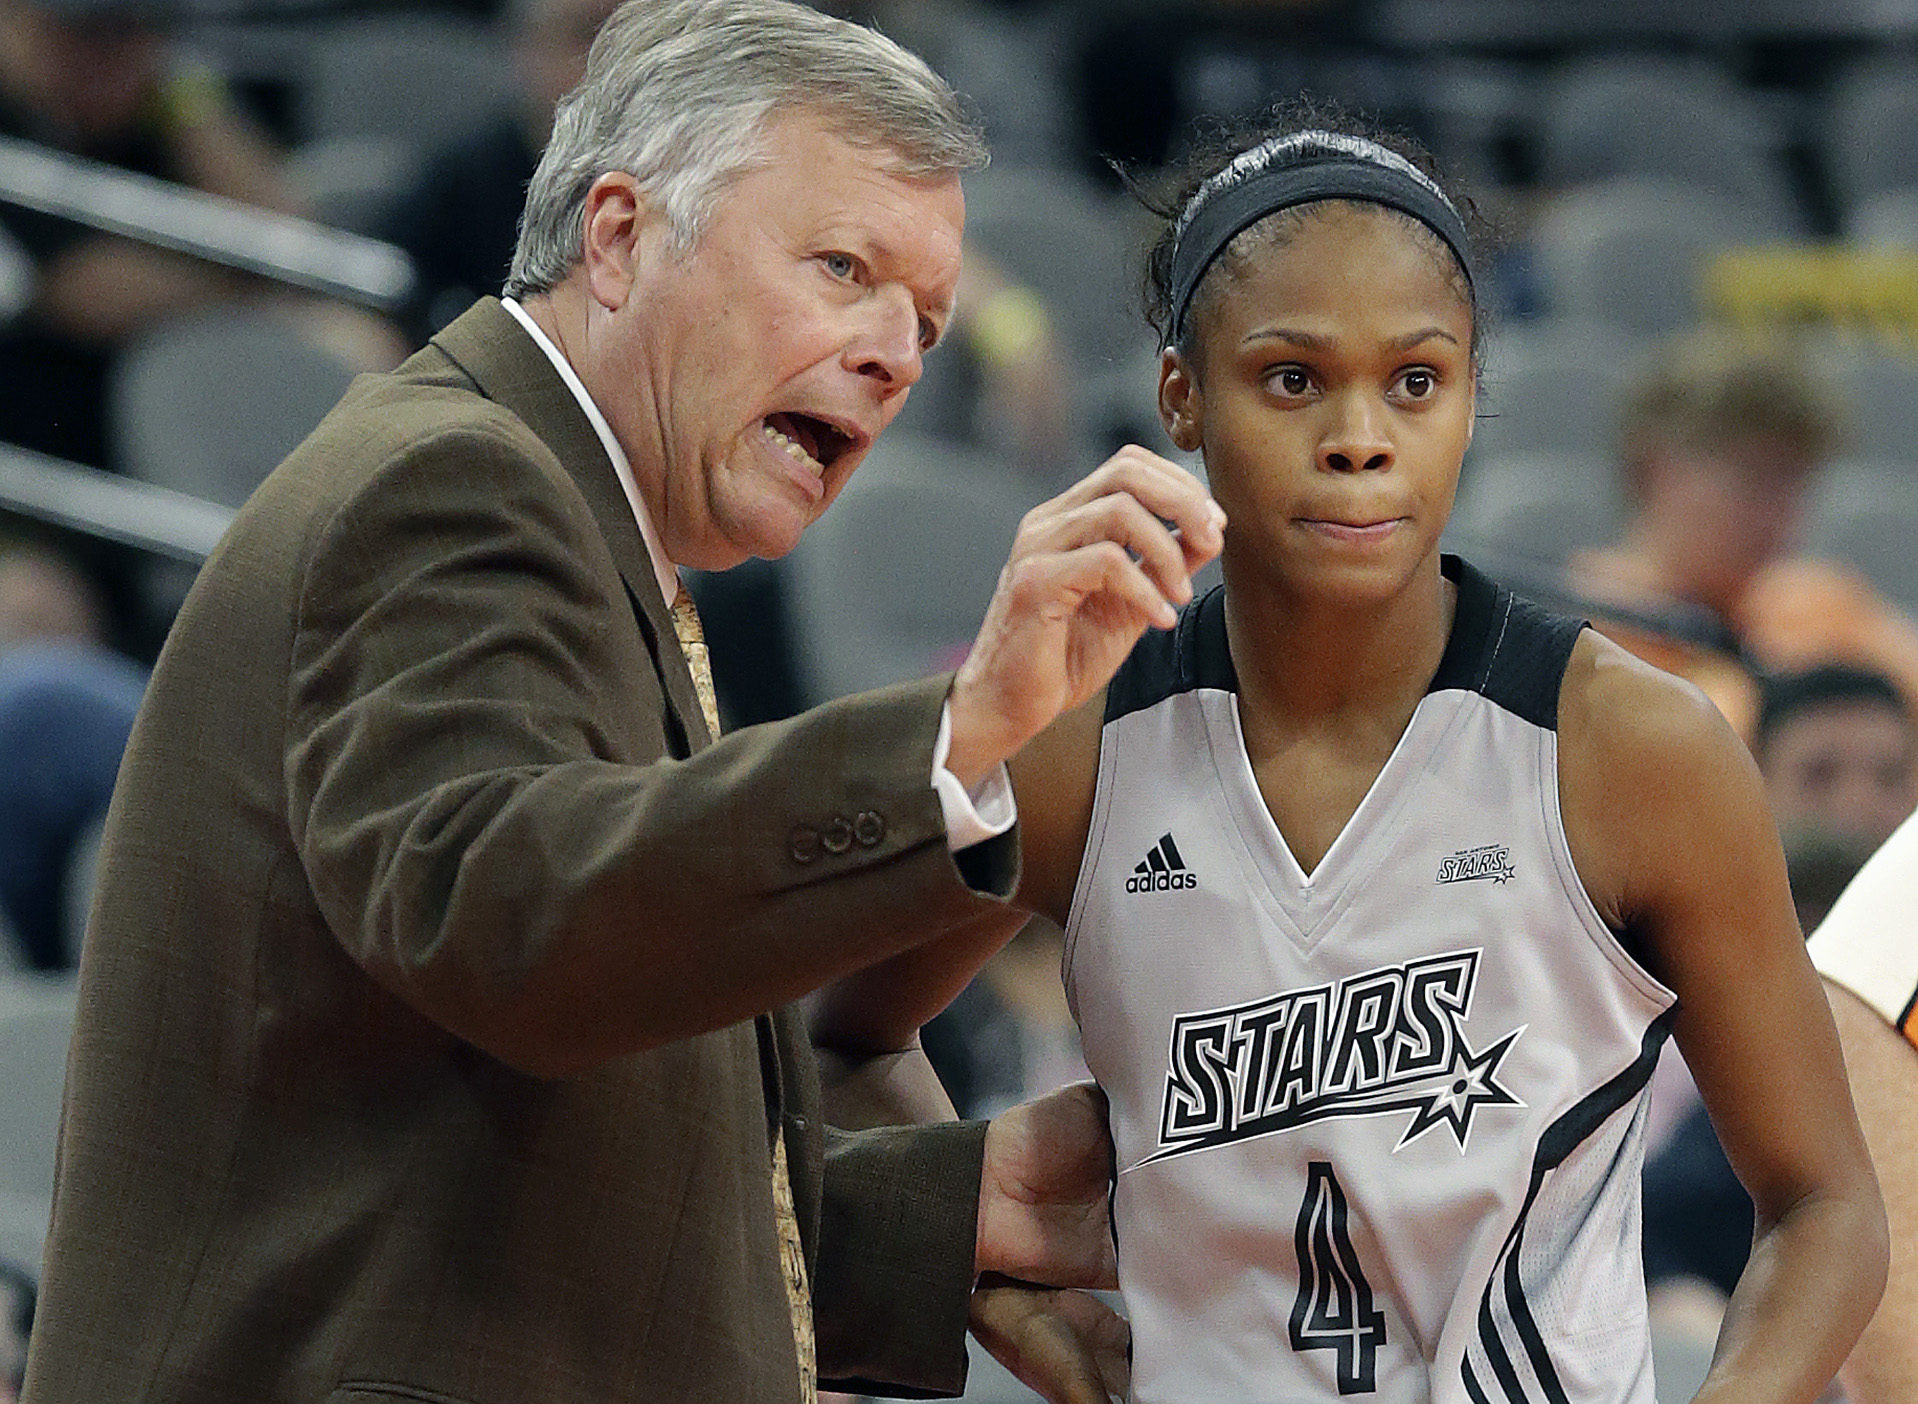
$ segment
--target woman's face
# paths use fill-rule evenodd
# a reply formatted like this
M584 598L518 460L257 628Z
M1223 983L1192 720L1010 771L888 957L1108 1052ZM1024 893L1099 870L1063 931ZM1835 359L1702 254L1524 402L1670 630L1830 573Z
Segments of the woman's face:
M1473 420L1472 314L1443 246L1381 207L1340 202L1315 206L1285 238L1255 241L1199 303L1193 364L1168 351L1161 367L1160 405L1170 435L1183 449L1202 449L1212 490L1230 517L1226 551L1240 568L1278 579L1290 590L1352 603L1381 602L1400 592L1431 557L1449 514Z

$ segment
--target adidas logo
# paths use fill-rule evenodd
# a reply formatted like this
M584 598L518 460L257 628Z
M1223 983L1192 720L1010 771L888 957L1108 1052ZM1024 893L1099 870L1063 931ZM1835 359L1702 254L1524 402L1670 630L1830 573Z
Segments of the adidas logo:
M1197 876L1185 866L1171 834L1167 833L1149 850L1145 858L1138 863L1126 883L1126 892L1135 893L1195 888L1198 884Z

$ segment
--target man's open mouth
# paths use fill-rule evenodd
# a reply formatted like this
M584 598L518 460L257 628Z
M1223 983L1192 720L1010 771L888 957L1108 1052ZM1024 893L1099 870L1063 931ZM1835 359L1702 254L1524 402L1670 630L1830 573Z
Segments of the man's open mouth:
M823 419L797 412L776 412L767 416L763 422L764 431L769 440L793 457L821 473L854 444L854 437Z

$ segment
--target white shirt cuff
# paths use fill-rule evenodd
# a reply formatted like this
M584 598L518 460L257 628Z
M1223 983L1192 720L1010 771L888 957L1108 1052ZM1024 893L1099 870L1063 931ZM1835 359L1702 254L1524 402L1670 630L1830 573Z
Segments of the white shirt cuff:
M935 746L931 782L939 800L947 832L949 850L956 852L1009 831L1017 817L1008 771L1003 761L970 792L946 766L951 746L950 704L943 706Z

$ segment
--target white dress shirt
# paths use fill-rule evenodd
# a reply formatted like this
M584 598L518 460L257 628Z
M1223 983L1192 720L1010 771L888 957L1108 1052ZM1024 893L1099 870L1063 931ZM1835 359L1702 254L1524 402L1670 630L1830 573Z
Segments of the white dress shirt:
M940 802L951 850L956 851L1008 831L1017 817L1009 776L1002 762L971 793L946 766L951 744L950 704L943 708L935 744L931 782ZM611 461L645 544L663 600L670 604L682 586L678 570L666 554L640 494L628 458L605 419L567 359L514 298L504 298L503 305L546 355L583 411Z

